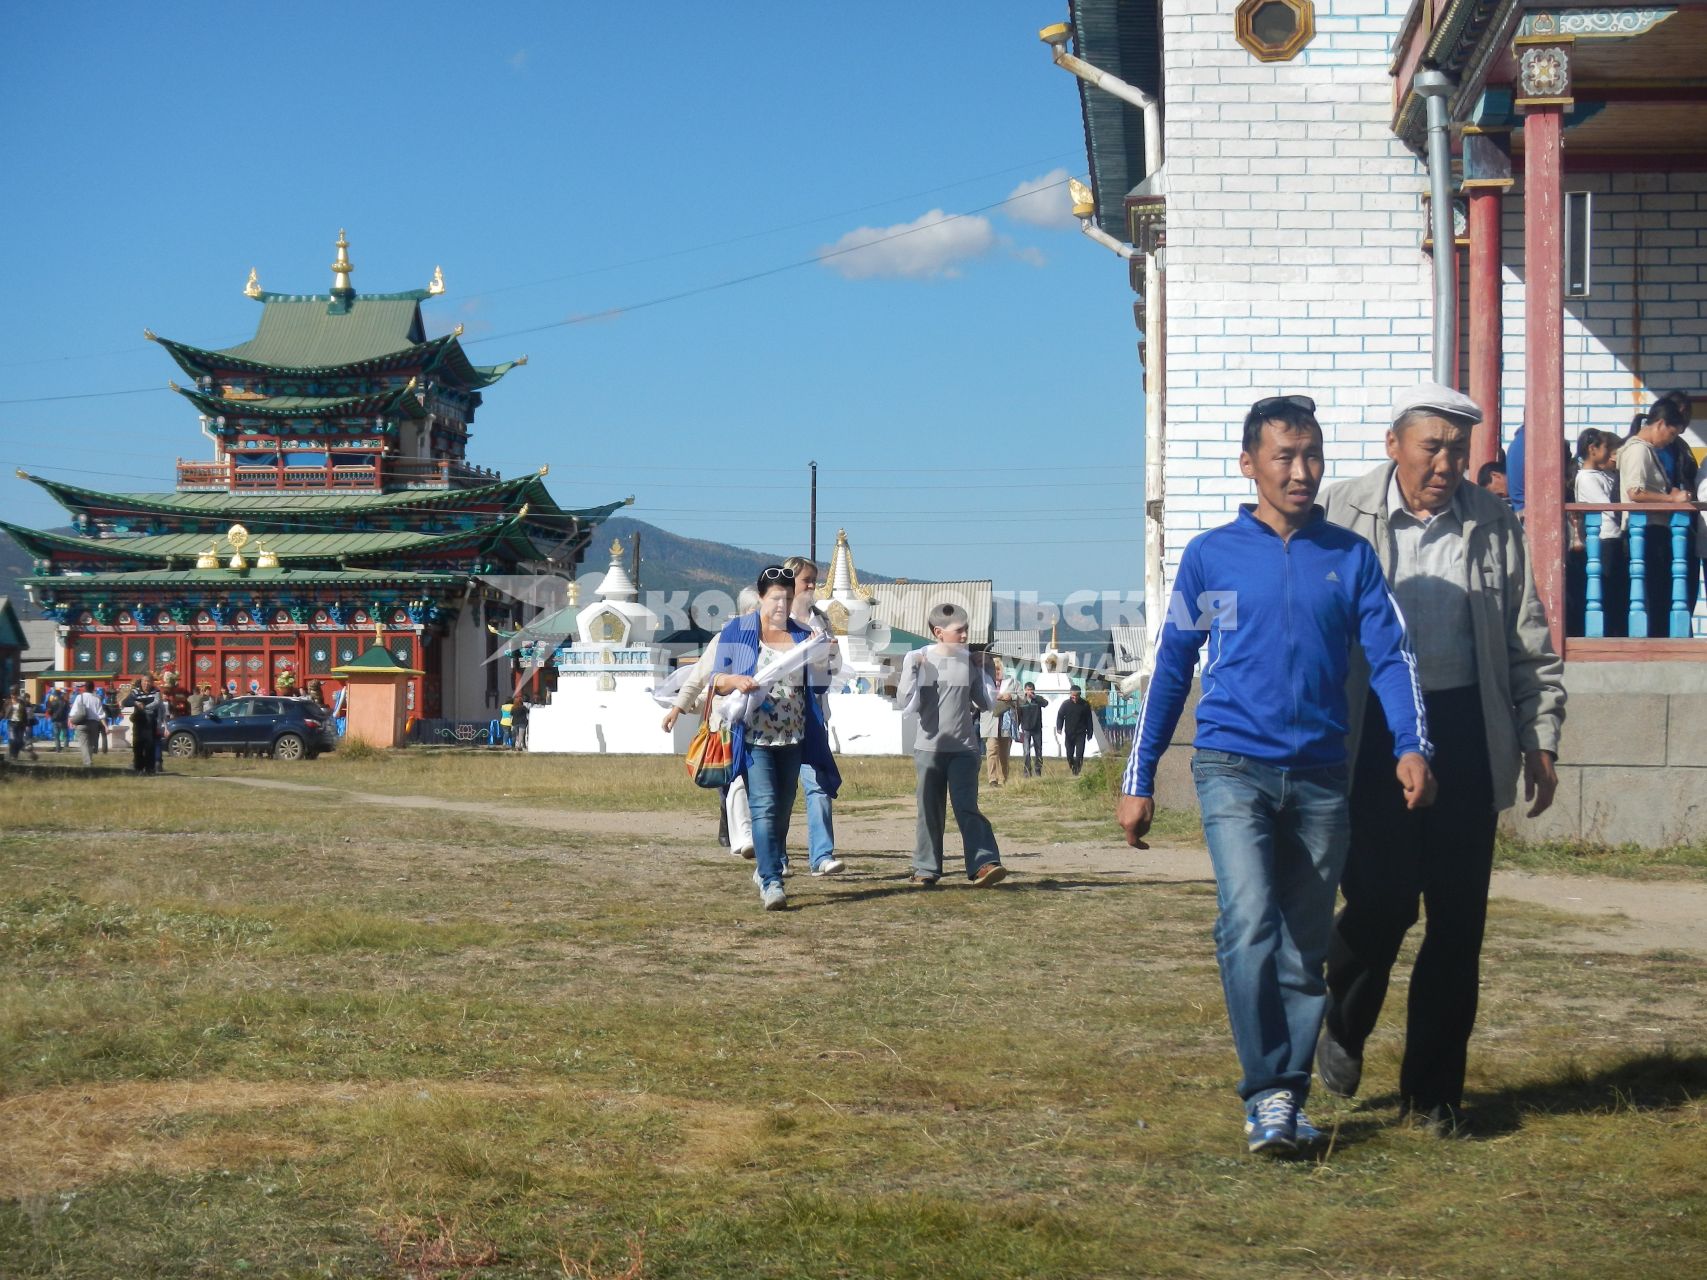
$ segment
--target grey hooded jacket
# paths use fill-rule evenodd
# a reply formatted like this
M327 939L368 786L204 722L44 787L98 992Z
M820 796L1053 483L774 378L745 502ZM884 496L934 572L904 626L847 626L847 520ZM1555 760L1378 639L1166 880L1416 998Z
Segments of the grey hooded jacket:
M1539 749L1558 754L1566 702L1562 659L1555 653L1529 563L1529 552L1521 524L1506 502L1468 482L1459 485L1452 501L1463 528L1476 659L1496 807L1503 809L1516 803L1522 769L1521 752ZM1361 476L1333 485L1324 497L1327 519L1363 536L1373 547L1390 581L1394 566L1394 544L1389 532L1386 503L1395 465L1389 461ZM1355 656L1348 688L1350 758L1356 759L1368 687L1368 669L1360 654ZM1428 619L1406 619L1407 627L1428 626Z

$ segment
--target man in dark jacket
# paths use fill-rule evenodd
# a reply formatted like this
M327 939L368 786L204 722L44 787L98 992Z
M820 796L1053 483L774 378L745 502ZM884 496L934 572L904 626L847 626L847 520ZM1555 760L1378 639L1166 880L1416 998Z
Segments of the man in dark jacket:
M1079 686L1073 685L1068 700L1059 705L1056 721L1056 732L1063 737L1065 755L1072 774L1076 777L1081 771L1086 742L1094 733L1094 710L1082 696Z
M1028 681L1025 685L1022 697L1014 703L1014 711L1022 741L1023 777L1042 776L1042 747L1043 709L1048 700L1037 695L1034 683Z

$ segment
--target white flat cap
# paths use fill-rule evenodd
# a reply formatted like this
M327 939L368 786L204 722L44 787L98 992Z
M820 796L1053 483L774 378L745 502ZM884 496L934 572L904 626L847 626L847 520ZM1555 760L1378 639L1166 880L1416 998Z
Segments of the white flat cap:
M1465 420L1473 424L1483 420L1482 410L1472 399L1457 390L1438 383L1431 382L1417 385L1397 397L1394 402L1391 420L1396 422L1407 413L1416 410L1428 410L1444 416Z

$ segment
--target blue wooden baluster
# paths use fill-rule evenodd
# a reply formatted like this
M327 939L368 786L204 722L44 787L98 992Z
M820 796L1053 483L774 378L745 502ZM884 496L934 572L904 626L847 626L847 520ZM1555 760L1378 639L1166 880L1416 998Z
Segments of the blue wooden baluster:
M1693 516L1680 513L1670 516L1671 570L1671 605L1669 618L1668 633L1671 638L1688 638L1691 633L1690 615L1688 597L1688 580L1690 540Z
M1630 594L1628 635L1633 638L1642 638L1648 635L1648 616L1646 596L1645 550L1647 515L1640 513L1629 513L1629 560Z
M1588 512L1584 518L1586 553L1586 578L1584 635L1590 638L1601 638L1605 636L1605 626L1602 573L1603 565L1599 533L1603 516L1598 512Z

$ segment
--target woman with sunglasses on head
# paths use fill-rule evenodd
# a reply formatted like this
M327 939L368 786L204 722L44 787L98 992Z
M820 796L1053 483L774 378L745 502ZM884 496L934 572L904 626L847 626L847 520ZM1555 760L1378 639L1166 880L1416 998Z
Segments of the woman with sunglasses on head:
M841 779L831 753L820 698L824 679L811 661L801 663L793 651L804 645L822 646L812 631L791 617L796 578L783 564L764 568L757 579L758 609L727 622L718 637L712 689L719 695L744 694L754 703L746 714L731 716L733 758L736 771L746 780L756 858L754 877L766 911L786 908L782 871L789 822L803 764L810 766L828 798L835 798Z

